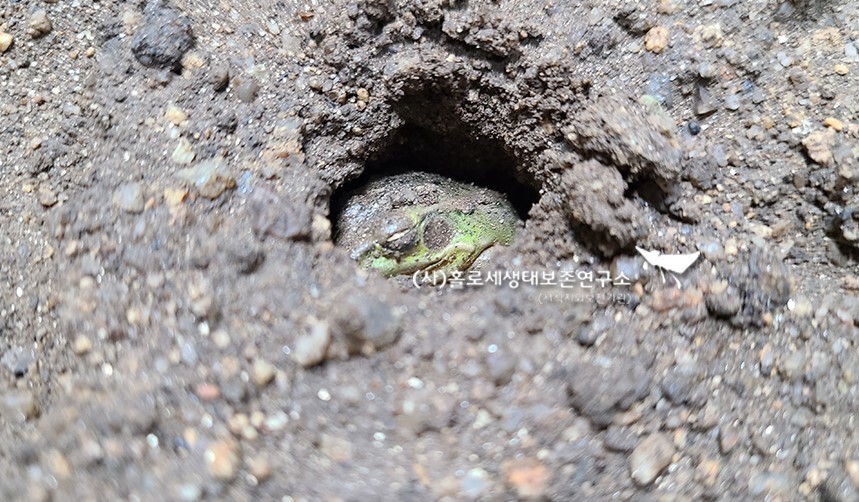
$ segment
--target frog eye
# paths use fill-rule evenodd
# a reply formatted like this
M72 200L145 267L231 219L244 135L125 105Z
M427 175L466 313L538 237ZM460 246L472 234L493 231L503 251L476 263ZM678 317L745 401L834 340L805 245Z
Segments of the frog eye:
M394 251L404 251L413 246L417 240L417 234L411 221L405 218L399 218L387 222L383 230L385 237L380 244L387 249Z
M450 242L453 237L453 229L447 218L441 215L432 215L426 219L423 229L422 240L424 245L428 249L432 251L443 249Z

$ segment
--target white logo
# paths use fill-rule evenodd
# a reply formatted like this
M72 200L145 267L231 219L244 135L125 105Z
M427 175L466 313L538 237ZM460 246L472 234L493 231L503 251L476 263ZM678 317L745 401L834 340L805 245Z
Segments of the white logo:
M649 264L659 269L661 274L663 283L665 282L664 270L672 272L672 276L677 284L678 288L683 287L675 274L682 274L698 260L700 252L672 255L662 254L658 251L649 251L636 246L636 250L640 253Z

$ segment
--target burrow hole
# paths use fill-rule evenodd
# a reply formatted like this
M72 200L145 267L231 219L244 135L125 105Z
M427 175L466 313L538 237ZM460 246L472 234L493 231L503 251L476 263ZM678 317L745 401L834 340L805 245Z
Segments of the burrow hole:
M437 174L459 182L467 183L496 191L506 197L523 221L527 220L529 212L539 197L535 182L527 177L526 170L521 169L502 141L477 134L443 104L445 97L423 95L417 98L399 103L397 109L404 124L393 131L379 148L371 149L360 176L346 183L334 193L331 202L331 216L335 225L334 238L337 243L343 223L341 215L351 196L360 190L373 180L413 171Z

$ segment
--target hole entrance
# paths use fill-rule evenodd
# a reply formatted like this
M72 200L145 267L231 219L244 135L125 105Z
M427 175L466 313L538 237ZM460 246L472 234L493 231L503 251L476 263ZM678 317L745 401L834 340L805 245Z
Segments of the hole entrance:
M496 244L509 245L519 221L525 221L531 208L538 201L538 193L501 142L474 134L458 121L443 121L437 117L450 115L436 111L430 124L419 118L400 127L369 155L362 175L342 186L332 197L331 216L335 223L334 242L347 249L361 265L378 269L388 276L429 269L465 269L471 266L482 252Z

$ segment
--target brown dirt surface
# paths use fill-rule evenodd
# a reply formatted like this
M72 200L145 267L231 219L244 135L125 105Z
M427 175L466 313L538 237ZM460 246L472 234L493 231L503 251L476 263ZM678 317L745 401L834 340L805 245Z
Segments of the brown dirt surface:
M136 0L9 0L0 4L0 468L0 500L757 500L858 500L859 438L855 421L859 380L859 3L851 0L621 0L573 2L518 0ZM425 288L359 269L346 250L334 244L340 197L374 177L417 170L431 172L505 193L526 221L512 246L499 250L485 266L507 276L502 285ZM702 253L685 274L662 273L646 263L635 246L668 254ZM602 272L629 279L628 285L586 279ZM524 279L527 271L563 279L552 284Z

